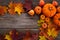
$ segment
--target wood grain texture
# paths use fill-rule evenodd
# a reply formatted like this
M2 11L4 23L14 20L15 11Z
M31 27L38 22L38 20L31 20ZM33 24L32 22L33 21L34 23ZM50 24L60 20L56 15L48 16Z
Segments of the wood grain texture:
M27 14L28 13L24 13L20 16L17 15L13 16L10 15L6 16L8 15L2 16L0 16L0 28L38 28L37 25L37 21L39 17L36 15L32 17Z

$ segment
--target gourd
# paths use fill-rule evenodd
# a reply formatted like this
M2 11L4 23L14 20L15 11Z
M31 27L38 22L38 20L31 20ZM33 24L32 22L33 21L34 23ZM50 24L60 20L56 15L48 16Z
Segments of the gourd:
M40 6L36 6L34 10L36 13L37 14L39 15L41 12L41 7Z
M43 14L48 17L51 17L55 15L56 11L55 5L54 7L52 4L48 3L49 4L45 4L43 8Z
M54 17L54 19L53 20L56 25L60 26L60 13L57 13Z

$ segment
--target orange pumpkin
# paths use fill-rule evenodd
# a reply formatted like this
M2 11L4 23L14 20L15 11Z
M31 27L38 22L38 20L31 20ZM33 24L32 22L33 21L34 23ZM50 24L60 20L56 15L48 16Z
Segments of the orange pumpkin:
M36 13L36 14L40 14L41 12L41 7L40 6L36 6L34 10Z
M40 6L44 6L45 2L44 0L40 0L39 3Z
M50 22L50 18L48 17L46 17L45 20L45 22L49 23Z
M45 19L45 15L41 15L40 18L40 19L44 20Z
M57 12L59 12L60 14L60 6L58 7L57 8Z
M56 25L60 26L60 13L58 13L54 16L54 20L53 20Z
M45 4L43 8L43 14L48 17L51 17L55 15L56 11L55 5L54 7L52 4L48 3L49 4Z
M42 26L43 28L47 28L47 24L45 23L43 23Z
M34 10L31 10L27 13L32 16L34 15Z
M52 5L57 6L58 6L58 2L55 0L53 0Z

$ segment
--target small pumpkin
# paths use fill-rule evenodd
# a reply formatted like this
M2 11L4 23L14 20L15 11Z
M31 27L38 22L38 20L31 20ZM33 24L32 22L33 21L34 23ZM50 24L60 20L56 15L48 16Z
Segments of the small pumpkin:
M27 13L32 16L34 15L34 10L31 10Z
M43 14L48 17L51 17L55 15L56 11L55 5L54 7L52 4L48 3L49 4L45 4L43 8Z
M34 10L36 13L36 14L40 14L41 12L41 7L40 6L36 6Z
M41 15L40 18L40 19L44 20L45 19L45 15Z
M55 24L58 24L56 25L60 26L60 13L58 13L54 16L54 20L53 20Z
M43 23L42 26L43 28L47 28L47 24L45 23Z
M50 22L50 18L48 17L46 17L45 20L45 22L49 23Z
M44 0L40 0L39 3L40 6L44 6L45 2Z
M58 6L58 2L55 0L53 0L52 4L55 6Z
M57 12L60 13L60 6L57 7Z

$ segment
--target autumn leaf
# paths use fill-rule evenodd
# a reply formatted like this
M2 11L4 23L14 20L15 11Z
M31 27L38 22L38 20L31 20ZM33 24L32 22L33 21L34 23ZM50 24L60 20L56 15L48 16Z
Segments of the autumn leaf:
M32 9L32 0L25 0L24 7L26 11L28 11Z
M46 36L39 36L40 39L38 40L48 40L44 37Z
M53 38L57 37L58 33L58 30L57 32L55 28L51 28L53 29L48 29L47 35L48 34L50 36L55 37Z
M4 6L2 6L4 10L5 13L7 13L7 11L8 7Z
M10 15L15 15L16 13L15 14L14 9L11 8L8 10Z
M42 24L38 24L39 28L41 25Z
M50 37L52 34L52 33L50 29L49 28L47 33Z
M11 1L8 6L10 8L14 7L13 6L13 2Z
M57 37L58 33L58 31L56 31L53 27L52 31L52 35L53 37Z
M23 11L24 13L23 4L21 3L16 3L10 2L9 7L11 9L8 10L11 15L15 15L17 11L18 16L19 14L20 16Z
M37 21L39 27L43 25L41 24L44 23L44 20L41 20L41 19Z
M10 15L14 15L17 14L13 11L16 10L14 8L15 4L11 1L8 6L9 7L8 11Z
M17 12L19 16L20 15L22 15L20 14L24 12L24 11L23 7L21 3L18 3L15 8L15 12Z
M5 39L9 40L13 40L12 39L10 35L6 34Z
M0 15L5 15L3 14L7 13L7 9L9 9L5 6L0 6Z
M44 22L44 20L40 20L42 19L38 20L38 23L40 23Z

